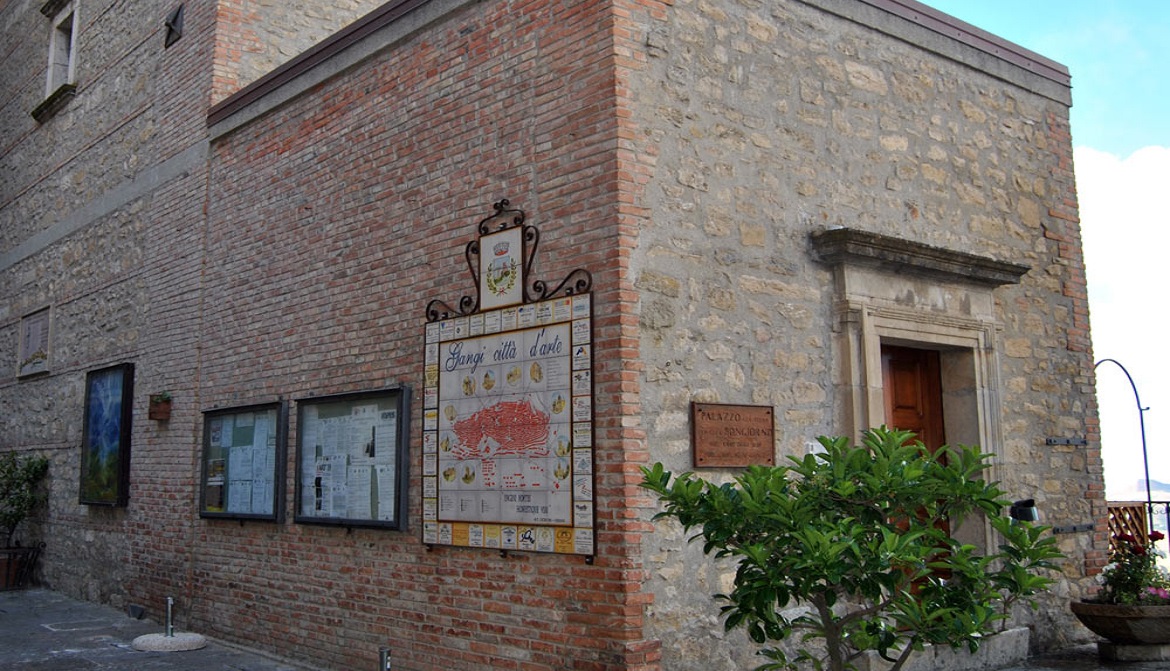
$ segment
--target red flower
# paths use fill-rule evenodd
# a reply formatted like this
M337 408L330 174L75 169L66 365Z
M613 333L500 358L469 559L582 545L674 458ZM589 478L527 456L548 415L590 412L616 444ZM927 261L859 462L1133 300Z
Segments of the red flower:
M1156 542L1164 539L1165 535L1158 531L1152 531L1149 535L1149 540Z
M1118 540L1128 543L1133 544L1137 542L1136 538L1131 534L1125 533L1118 536Z
M1137 555L1144 555L1146 552L1146 548L1141 545L1135 544L1132 548L1132 552Z

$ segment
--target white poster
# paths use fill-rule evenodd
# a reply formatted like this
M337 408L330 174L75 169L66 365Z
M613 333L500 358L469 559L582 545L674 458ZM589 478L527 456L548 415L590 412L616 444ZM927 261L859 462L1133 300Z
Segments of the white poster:
M400 411L401 391L364 395L353 400L325 398L302 404L299 455L300 482L298 516L303 521L310 518L373 522L398 523L404 511L399 510ZM437 346L429 356L437 356Z

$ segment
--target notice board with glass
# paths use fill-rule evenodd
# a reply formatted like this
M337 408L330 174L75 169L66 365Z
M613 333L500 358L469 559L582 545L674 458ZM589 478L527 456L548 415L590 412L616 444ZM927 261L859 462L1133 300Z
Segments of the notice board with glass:
M410 388L404 387L308 399L298 400L296 492L296 522L405 529L407 500Z
M283 517L287 430L287 403L273 403L213 410L204 413L203 460L200 515L206 518L258 519L279 521Z
M534 227L523 225L523 213L497 203L497 214L480 222L478 239L469 244L466 255L478 294L476 298L463 297L457 309L437 300L428 304L425 332L423 423L423 541L428 544L585 555L594 555L594 506L591 276L584 270L574 270L556 289L526 279L539 235Z

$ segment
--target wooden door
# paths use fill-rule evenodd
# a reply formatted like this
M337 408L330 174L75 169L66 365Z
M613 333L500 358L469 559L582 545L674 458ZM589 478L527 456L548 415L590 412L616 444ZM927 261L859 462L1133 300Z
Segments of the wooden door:
M881 353L886 425L890 427L914 432L919 440L932 452L946 443L942 407L940 360L938 351L917 349L906 347L883 345Z
M940 357L937 351L882 345L882 367L886 422L888 427L915 432L917 439L932 453L945 444L942 403ZM950 534L950 522L946 519L937 519L934 523L935 527ZM949 573L943 572L940 577L949 577Z

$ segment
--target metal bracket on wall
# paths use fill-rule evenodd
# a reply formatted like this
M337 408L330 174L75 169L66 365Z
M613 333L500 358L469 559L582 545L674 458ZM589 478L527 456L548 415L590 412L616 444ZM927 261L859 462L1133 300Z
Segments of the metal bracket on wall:
M1075 437L1074 438L1050 437L1046 439L1045 444L1049 446L1060 445L1083 446L1088 446L1088 439Z
M1062 525L1054 526L1052 530L1054 534L1071 533L1090 531L1094 530L1094 524L1090 523L1081 523L1083 524Z

